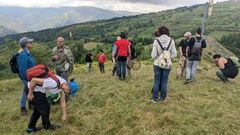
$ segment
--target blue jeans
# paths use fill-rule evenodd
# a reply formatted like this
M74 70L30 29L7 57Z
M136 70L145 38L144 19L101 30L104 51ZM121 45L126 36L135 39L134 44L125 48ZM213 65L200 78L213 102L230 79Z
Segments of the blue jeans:
M21 95L20 104L21 109L22 108L26 108L27 97L28 91L28 86L27 85L28 81L26 80L22 80L23 88L22 97Z
M189 80L195 80L195 76L196 76L198 66L200 62L201 61L197 61L187 60L186 71L186 79Z
M125 77L126 75L126 61L122 60L118 60L118 76L121 77Z
M171 69L162 69L159 67L154 65L154 79L153 94L152 98L156 101L158 98L159 89L161 93L160 97L161 99L165 99L167 96L167 91L168 79Z

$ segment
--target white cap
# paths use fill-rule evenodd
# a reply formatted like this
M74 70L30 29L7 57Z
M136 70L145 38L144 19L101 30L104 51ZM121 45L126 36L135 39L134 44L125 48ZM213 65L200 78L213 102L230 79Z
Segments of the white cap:
M191 32L186 32L184 35L185 37L192 36Z

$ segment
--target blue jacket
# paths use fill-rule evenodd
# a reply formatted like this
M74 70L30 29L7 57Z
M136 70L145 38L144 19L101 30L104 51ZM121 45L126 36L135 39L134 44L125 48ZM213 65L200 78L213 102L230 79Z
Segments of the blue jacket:
M36 65L35 59L34 58L30 52L29 53L26 49L22 49L24 50L17 56L17 60L19 71L19 75L22 81L23 80L27 80L27 78L26 71L32 67Z

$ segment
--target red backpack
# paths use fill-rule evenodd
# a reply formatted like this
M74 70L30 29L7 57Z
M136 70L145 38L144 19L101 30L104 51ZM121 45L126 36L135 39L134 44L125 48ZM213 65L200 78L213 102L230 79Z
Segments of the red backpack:
M27 80L30 81L33 79L31 78L41 78L45 79L49 77L50 77L57 82L57 86L59 87L60 86L60 82L57 77L56 77L54 73L50 68L45 65L41 64L37 65L27 70Z

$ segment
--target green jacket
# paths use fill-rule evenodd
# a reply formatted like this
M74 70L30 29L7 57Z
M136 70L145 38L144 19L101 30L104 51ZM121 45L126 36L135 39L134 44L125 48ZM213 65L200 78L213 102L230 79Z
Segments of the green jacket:
M59 72L66 72L66 71L70 74L72 72L74 64L74 57L69 47L67 46L65 46L62 48L55 47L52 52L52 58L54 55L58 55L59 57L59 59L55 60L56 59L52 59L56 67L56 70Z

